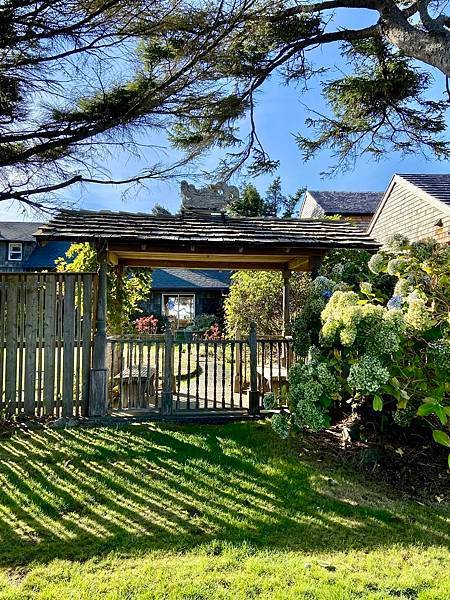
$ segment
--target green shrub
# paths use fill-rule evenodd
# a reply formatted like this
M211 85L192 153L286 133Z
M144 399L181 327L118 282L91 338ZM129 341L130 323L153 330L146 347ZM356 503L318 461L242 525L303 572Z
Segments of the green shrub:
M371 275L361 269L367 280L345 283L321 276L312 282L310 295L302 312L303 321L294 328L296 349L307 362L294 365L289 374L289 402L290 416L286 415L291 427L307 427L314 430L329 426L332 403L355 406L366 405L385 416L384 422L408 428L415 419L430 427L434 441L450 447L448 431L450 414L450 384L447 380L450 361L449 314L450 282L450 248L431 240L412 244L400 236L395 236L387 246L368 260Z

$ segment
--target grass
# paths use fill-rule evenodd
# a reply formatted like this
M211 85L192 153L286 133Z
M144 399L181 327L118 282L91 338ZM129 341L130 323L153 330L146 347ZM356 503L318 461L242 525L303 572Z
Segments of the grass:
M221 426L195 425L145 425L90 429L49 430L19 434L0 443L0 598L90 599L104 598L187 599L347 599L449 599L450 592L449 510L444 505L425 506L386 495L383 490L345 472L333 470L323 462L305 463L294 445L277 438L265 423L238 423Z

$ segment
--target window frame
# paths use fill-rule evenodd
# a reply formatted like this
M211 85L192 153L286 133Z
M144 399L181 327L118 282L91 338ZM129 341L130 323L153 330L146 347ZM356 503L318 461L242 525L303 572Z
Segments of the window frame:
M21 242L9 242L8 245L8 261L19 262L23 261L23 243ZM19 253L20 251L20 257L16 258L13 258L12 255L14 253ZM12 248L15 246L19 248L16 249Z
M179 305L179 297L188 297L192 298L192 320L188 324L193 323L196 315L196 293L163 292L161 293L162 309L162 314L171 320L172 317L175 321L177 328L181 321L179 317L179 310L177 316L172 316L168 314L166 308L165 297L177 297Z

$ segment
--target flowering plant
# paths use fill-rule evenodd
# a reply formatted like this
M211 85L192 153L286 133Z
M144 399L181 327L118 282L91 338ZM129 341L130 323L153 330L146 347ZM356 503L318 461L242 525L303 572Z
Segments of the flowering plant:
M209 340L218 340L222 338L222 333L220 328L218 324L214 323L210 326L209 330L206 331L204 335L204 339Z
M406 428L415 419L431 426L434 440L449 447L450 385L447 372L450 362L449 309L450 287L450 248L432 240L410 244L403 236L395 236L390 243L367 261L372 275L360 271L364 279L349 286L320 276L313 282L308 306L315 309L302 313L312 320L302 324L303 334L310 327L309 335L293 341L306 357L306 364L298 363L289 372L289 415L284 415L283 432L287 420L291 427L307 427L316 431L330 423L329 410L333 404L359 406L366 405L376 413L383 413L384 420ZM327 288L333 292L328 300L323 293ZM309 352L304 352L305 340L310 344ZM385 284L394 281L396 287ZM302 333L301 326L295 332Z
M137 333L143 333L156 334L158 327L158 320L155 316L152 315L144 317L141 317L135 320L134 325L135 323L135 328Z

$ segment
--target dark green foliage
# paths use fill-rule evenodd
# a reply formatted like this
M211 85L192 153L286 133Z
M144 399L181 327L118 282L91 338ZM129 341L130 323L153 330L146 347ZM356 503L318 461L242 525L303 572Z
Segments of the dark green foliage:
M323 72L319 55L307 51L332 42L346 43L346 57L351 73L325 83L324 94L333 114L308 121L317 131L311 141L301 133L297 140L307 159L322 148L329 147L344 165L364 151L379 157L390 148L410 153L423 148L443 159L450 155L443 134L445 130L445 101L429 99L431 78L386 41L388 28L393 26L391 13L384 11L379 26L355 30L345 25L334 30L328 2L312 11L308 3L291 6L247 0L204 4L166 0L126 2L119 0L98 0L91 2L64 0L27 2L9 0L0 6L0 162L3 178L0 188L0 201L14 199L39 205L43 196L67 186L85 183L118 183L105 169L112 154L125 150L137 155L154 142L154 134L165 135L180 152L174 159L160 159L160 147L154 148L156 157L142 172L134 173L120 184L142 183L146 179L186 174L187 165L215 147L226 149L213 175L222 180L246 167L249 176L275 172L280 162L269 154L259 140L255 106L264 83L274 74L304 90L306 80ZM399 45L415 59L434 65L448 75L445 57L448 53L448 22L432 18L432 29L403 22ZM271 188L267 214L292 216L297 196L285 198L280 189ZM417 34L429 39L429 45L413 43Z
M310 158L323 148L330 148L342 165L346 165L361 152L367 152L376 158L382 156L388 143L404 153L415 152L418 142L440 158L450 158L450 147L442 137L446 129L445 113L449 105L443 101L437 102L424 99L424 94L433 81L431 75L420 70L381 39L356 40L346 47L345 56L357 73L330 82L324 86L324 95L333 113L332 117L319 116L308 120L308 124L317 134L312 140L302 135L297 136L297 141L306 158Z
M294 216L294 212L306 189L301 187L294 195L285 196L282 191L282 185L280 177L276 177L269 186L263 198L256 188L250 184L245 185L241 192L240 198L235 201L228 207L231 214L245 216L262 216L271 217L290 218Z
M236 215L249 217L262 216L263 210L263 201L255 186L248 184L244 186L244 187L239 197L228 206L229 210L232 215Z

